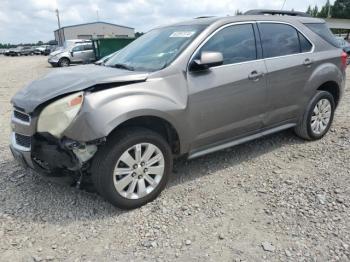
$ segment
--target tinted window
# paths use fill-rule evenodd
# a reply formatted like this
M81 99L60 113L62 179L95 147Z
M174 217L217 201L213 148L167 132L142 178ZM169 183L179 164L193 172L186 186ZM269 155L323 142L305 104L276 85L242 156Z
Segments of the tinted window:
M298 34L295 28L291 26L283 24L278 24L260 23L259 26L261 37L263 49L264 56L265 58L281 56L287 55L296 54L300 52L300 48Z
M334 46L339 47L337 41L332 33L325 23L306 23L305 26L306 26L315 33L322 37L326 41Z
M84 50L92 50L93 49L92 44L87 44L89 45L84 45Z
M222 52L224 60L224 64L229 64L255 60L257 56L255 38L252 24L245 24L243 25L236 25L227 27L221 30L208 40L197 55L197 59L198 59L202 51L207 51Z
M299 36L300 44L301 52L310 52L312 49L312 44L308 41L304 35L298 32Z

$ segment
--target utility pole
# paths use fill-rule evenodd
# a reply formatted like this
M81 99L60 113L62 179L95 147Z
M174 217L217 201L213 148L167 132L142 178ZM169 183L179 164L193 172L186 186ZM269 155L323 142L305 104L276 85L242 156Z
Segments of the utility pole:
M55 10L56 14L58 23L58 34L59 42L58 44L60 45L64 44L62 43L61 34L61 27L60 23L59 10L57 9Z
M99 15L99 10L97 8L96 13L97 17L97 21L99 21L100 20Z
M331 5L329 1L327 2L328 4L328 11L327 18L330 18L331 16Z
M284 0L281 10L283 10L286 3L286 0Z

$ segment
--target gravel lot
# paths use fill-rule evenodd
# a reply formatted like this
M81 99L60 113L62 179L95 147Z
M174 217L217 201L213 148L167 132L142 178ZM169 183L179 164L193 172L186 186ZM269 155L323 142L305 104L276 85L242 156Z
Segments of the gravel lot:
M176 160L174 173L168 187L157 200L137 210L125 212L116 209L95 194L52 183L33 172L24 170L15 163L8 149L9 126L11 107L9 101L13 94L29 82L54 69L47 64L45 57L0 57L0 261L202 261L350 261L350 255L350 102L350 91L348 87L344 98L336 114L335 122L331 131L323 140L315 142L305 142L297 138L289 131L274 135L221 152L190 161Z

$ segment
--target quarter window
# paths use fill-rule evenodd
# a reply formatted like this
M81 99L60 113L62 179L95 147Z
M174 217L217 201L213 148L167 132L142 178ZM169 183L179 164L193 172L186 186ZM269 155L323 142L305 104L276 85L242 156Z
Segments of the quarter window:
M264 57L267 58L288 55L300 53L300 47L298 35L297 31L291 26L283 24L262 23L258 25L261 35Z
M223 54L224 62L223 64L230 64L248 61L256 60L257 56L256 45L253 27L252 24L244 24L240 25L235 25L227 27L223 29L217 33L206 42L200 50L200 52L196 55L196 59L199 59L200 54L204 51L220 52Z
M306 38L304 35L298 32L300 44L301 52L310 52L312 49L312 45Z

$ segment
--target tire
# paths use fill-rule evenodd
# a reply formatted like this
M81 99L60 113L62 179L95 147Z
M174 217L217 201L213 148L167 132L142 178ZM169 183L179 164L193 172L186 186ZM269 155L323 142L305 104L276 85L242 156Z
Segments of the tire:
M315 95L311 100L308 105L304 114L298 125L295 127L294 131L296 135L303 139L311 141L321 139L325 135L326 135L330 128L332 124L334 116L335 107L335 103L334 98L329 92L325 91L318 91ZM324 114L321 117L323 120L314 120L319 118L316 116L314 110L316 110L316 105L321 105L320 109L324 104L324 108L321 115ZM316 131L314 130L317 129L317 123L315 126L315 121L323 124L318 126L321 129ZM325 118L329 119L327 122L323 121ZM330 111L327 111L326 108L330 108Z
M68 67L70 64L70 60L67 58L61 58L58 63L59 66L62 67Z
M157 133L147 129L141 128L130 128L120 130L109 138L104 146L100 147L93 160L91 170L92 176L92 180L96 189L100 195L115 206L122 209L132 209L137 208L155 199L165 187L171 173L173 164L172 153L169 145L163 137ZM136 170L134 163L126 165L122 160L126 152L131 153L127 156L131 156L133 161L135 160L136 150L136 145L140 145L140 159L145 158L145 163L139 161ZM150 172L142 177L142 172L146 172L147 167L155 171L154 167L162 170L161 175L154 175ZM145 153L149 148L155 149L154 153L148 159ZM120 175L115 175L114 171L123 168L130 171L121 172ZM163 159L158 162L148 165L151 161L157 157ZM124 177L128 181L133 180L130 182L123 182ZM135 147L135 154L132 156L132 151ZM148 183L151 176L153 183ZM122 187L117 183L121 183L126 186ZM119 192L116 186L119 185Z

